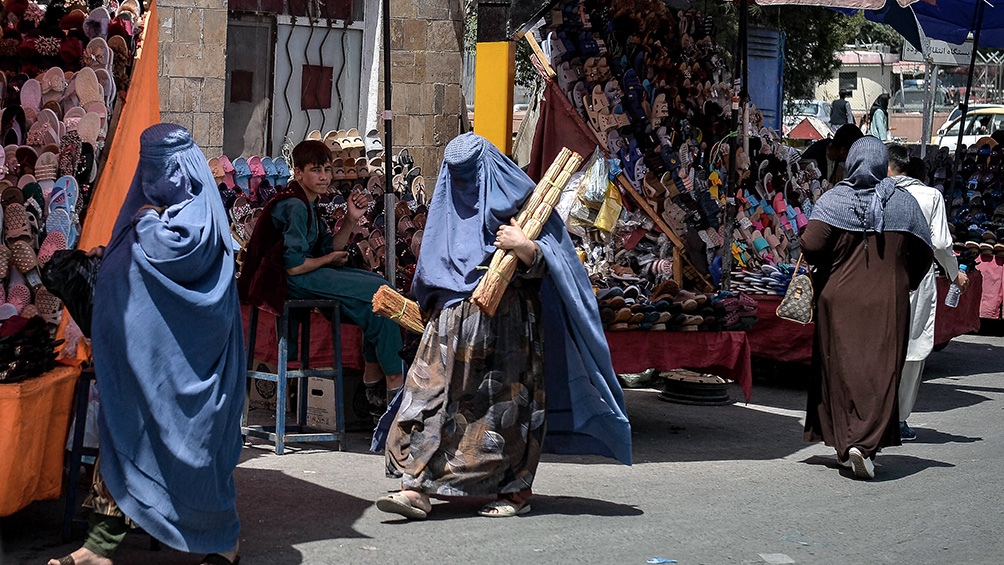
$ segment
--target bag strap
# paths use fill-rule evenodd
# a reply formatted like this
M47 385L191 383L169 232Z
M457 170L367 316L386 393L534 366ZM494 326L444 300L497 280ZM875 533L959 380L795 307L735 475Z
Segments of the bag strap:
M803 260L803 255L800 253L792 274L793 277L797 275Z

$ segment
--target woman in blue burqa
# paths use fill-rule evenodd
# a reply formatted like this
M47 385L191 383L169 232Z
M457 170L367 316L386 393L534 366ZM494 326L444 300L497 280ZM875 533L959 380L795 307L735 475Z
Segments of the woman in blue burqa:
M226 214L204 155L183 127L160 123L147 129L141 136L139 165L104 254L95 286L92 340L94 366L101 396L99 473L88 505L92 508L88 537L81 549L49 565L108 564L130 525L136 525L165 544L180 551L208 554L201 563L219 564L236 563L239 526L233 473L241 450L240 419L243 402L245 368L241 319L234 272L234 253Z
M480 510L481 515L493 517L515 516L531 510L528 501L542 451L601 454L631 464L631 437L622 392L614 374L591 285L559 216L553 213L536 241L530 241L512 220L536 184L485 139L469 132L449 142L429 211L425 235L413 285L416 298L429 320L399 399L400 405L385 442L389 476L401 477L402 490L377 500L378 509L420 520L432 510L430 496L496 498ZM508 286L493 317L487 316L469 299L496 249L511 249L520 260L516 275Z

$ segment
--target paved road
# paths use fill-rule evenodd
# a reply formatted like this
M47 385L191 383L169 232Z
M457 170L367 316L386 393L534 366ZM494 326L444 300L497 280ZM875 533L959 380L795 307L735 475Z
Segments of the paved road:
M661 402L653 390L627 390L629 413L633 423L636 465L627 468L601 459L546 456L539 470L531 514L509 520L475 517L476 505L439 502L426 522L405 522L376 511L371 502L396 485L382 476L383 458L360 452L366 438L355 437L353 453L310 449L278 457L262 446L247 449L236 473L242 522L242 564L596 563L641 564L654 557L677 560L681 564L1004 564L1004 519L1002 485L1004 417L1004 337L965 336L930 358L915 415L909 421L918 431L918 441L879 454L876 481L860 482L837 468L832 451L822 445L802 443L805 392L797 387L757 382L751 403L716 407L693 407ZM44 557L66 554L77 544L59 545L58 505L39 503L1 523L5 553L1 564L44 563ZM150 552L145 537L132 535L116 563L190 564L198 560L169 550Z

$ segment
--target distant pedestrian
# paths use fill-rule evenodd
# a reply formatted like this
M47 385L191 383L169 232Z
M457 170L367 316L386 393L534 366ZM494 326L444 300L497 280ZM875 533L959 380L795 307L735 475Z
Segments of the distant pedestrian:
M916 289L931 266L932 254L929 228L917 201L887 178L888 152L879 140L867 136L854 143L847 157L847 177L820 197L801 239L801 248L808 263L815 266L816 315L812 375L808 395L805 440L822 441L835 448L839 463L852 467L856 477L869 479L874 477L874 457L882 447L901 445L897 414L897 389L908 347L910 290Z
M889 136L888 109L890 98L890 94L884 93L876 98L869 111L868 120L869 124L868 135L875 137L881 141L889 141Z
M842 126L835 132L832 138L823 139L813 143L804 151L801 157L804 160L815 160L823 178L835 184L844 178L844 161L852 144L863 136L861 131L853 122Z
M916 440L916 433L907 423L918 394L926 358L933 351L936 304L937 306L936 268L932 265L917 289L910 294L910 333L908 349L899 387L899 416L901 440ZM898 187L906 190L917 200L929 226L935 259L941 265L949 279L964 289L968 282L967 275L959 270L958 263L952 249L953 241L949 230L943 195L935 189L924 184L925 173L923 160L909 157L906 147L894 144L889 147L888 173Z
M843 90L839 94L839 99L832 102L830 116L830 125L835 130L841 126L847 124L854 124L855 122L850 102L846 99L852 95L851 91Z

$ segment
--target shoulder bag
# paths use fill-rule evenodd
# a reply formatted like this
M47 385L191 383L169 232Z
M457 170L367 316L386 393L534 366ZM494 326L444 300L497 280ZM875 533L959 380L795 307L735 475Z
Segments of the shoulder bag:
M795 266L792 279L781 302L776 310L776 314L779 318L803 324L812 323L813 313L813 288L808 272L799 275L799 269L802 263L802 257L800 256Z

